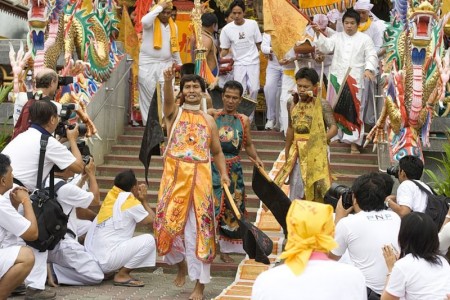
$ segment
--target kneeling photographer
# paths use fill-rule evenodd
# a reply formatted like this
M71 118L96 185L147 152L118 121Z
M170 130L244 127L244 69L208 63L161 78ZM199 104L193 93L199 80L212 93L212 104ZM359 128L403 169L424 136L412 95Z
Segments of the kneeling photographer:
M394 249L398 249L398 244L397 239L400 226L400 217L395 213L386 209L384 202L386 194L386 189L385 182L381 174L377 173L370 173L359 176L354 182L351 189L340 188L342 194L336 206L335 224L336 222L335 238L339 246L330 252L329 257L337 261L347 250L352 264L361 270L365 277L367 289L368 299L379 299L384 287L388 270L385 263L382 251L382 247L386 245L393 245ZM345 209L343 203L347 203Z
M420 179L422 175L424 166L422 160L415 156L409 155L400 159L399 164L394 167L388 168L387 173L397 178L400 183L399 187L397 189L397 196L388 196L386 199L386 205L399 215L401 218L413 211L418 212L425 212L427 204L427 194L418 187L415 182L431 192L430 188L424 183Z

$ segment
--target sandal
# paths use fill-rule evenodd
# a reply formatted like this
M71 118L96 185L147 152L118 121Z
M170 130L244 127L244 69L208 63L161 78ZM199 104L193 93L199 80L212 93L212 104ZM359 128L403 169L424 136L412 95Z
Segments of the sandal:
M113 284L115 286L134 287L143 287L146 285L141 281L137 280L133 278L130 279L126 281L122 282L120 282L114 281Z

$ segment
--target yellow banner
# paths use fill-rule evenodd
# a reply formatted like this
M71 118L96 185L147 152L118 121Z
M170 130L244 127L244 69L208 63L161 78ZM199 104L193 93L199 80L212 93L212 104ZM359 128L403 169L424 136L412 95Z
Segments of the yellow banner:
M287 52L291 49L304 33L307 25L308 21L288 0L264 0L263 5L264 25L264 29L271 37L272 48L274 52L279 59L283 58Z
M299 5L300 9L306 13L311 16L319 13L324 14L328 12L333 9L337 9L341 11L345 8L352 7L356 0L317 0L313 1L309 0L299 0Z
M193 39L193 32L190 28L191 21L189 12L183 12L179 11L177 15L176 23L178 28L178 35L180 54L181 59L183 63L188 63L192 62L191 51L191 39Z

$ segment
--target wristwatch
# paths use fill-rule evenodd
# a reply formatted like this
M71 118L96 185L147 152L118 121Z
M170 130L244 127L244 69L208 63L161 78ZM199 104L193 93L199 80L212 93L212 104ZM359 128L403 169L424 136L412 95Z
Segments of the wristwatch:
M386 208L390 208L389 204L391 200L392 199L388 198L387 199L384 203L386 207Z

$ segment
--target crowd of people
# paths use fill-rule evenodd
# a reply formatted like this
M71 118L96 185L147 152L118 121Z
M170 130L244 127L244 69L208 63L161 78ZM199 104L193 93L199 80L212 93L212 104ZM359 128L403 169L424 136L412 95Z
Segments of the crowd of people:
M202 39L207 64L212 73L219 76L223 109L201 104L208 98L206 81L198 75L185 74L180 78L179 94L175 94L176 65L181 65L175 19L176 11L170 1L161 0L141 20L143 27L139 64L139 99L144 125L149 121L152 100L159 84L161 88L162 112L169 139L164 150L164 167L157 199L148 199L146 186L139 183L133 170L124 170L115 176L114 183L104 199L100 199L94 159L82 157L78 143L79 129L65 126L65 136L55 138L55 130L60 125L60 106L52 101L58 87L58 74L53 70L45 69L36 74L36 92L22 111L17 134L0 155L0 299L6 299L11 293L24 292L26 299L55 299L56 292L45 285L95 285L110 277L116 286L141 287L146 284L131 274L136 269L155 266L158 254L166 264L178 266L174 284L179 287L185 284L187 276L196 283L189 299L202 300L205 287L211 280L210 269L219 247L221 261L232 262L231 253L245 253L236 215L224 201L223 185L227 185L241 213L245 214L246 194L240 155L242 149L259 167L265 167L250 136L254 113L247 115L237 112L243 96L256 99L259 90L260 50L269 60L264 91L267 105L267 122L264 129L284 131L286 139L284 150L286 161L274 180L278 185L289 184L292 203L286 217L288 232L282 265L260 274L253 288L252 299L446 299L450 291L450 267L444 256L450 245L450 211L441 230L426 213L427 195L418 185L431 191L421 180L424 162L413 156L405 156L400 160L396 176L400 183L396 196L392 195L393 179L387 174L371 173L358 177L351 188L350 205L339 198L334 215L332 206L321 203L331 185L328 144L336 139L349 144L352 153L357 154L364 138L364 123L375 118L367 113L368 101L374 101L367 86L380 84L378 61L384 54L382 43L384 24L370 12L373 5L367 0L358 0L352 9L314 16L303 37L282 57L276 57L272 50L270 33L261 33L256 21L244 18L246 7L242 0L233 0L226 14L227 22L216 39L218 19L213 13L202 14ZM43 184L59 189L56 198L68 219L66 236L54 248L42 251L24 245L39 238L40 219L36 217L29 195L40 186L38 172L41 163ZM344 107L358 117L354 120L344 114L336 117L333 110L337 100L329 91L334 82L342 84L351 76L359 89ZM138 226L153 226L153 234L134 235ZM96 214L88 206L101 204L100 210ZM49 138L43 152L42 136ZM156 202L156 212L151 209L149 202ZM233 62L232 72L228 67L230 58Z

